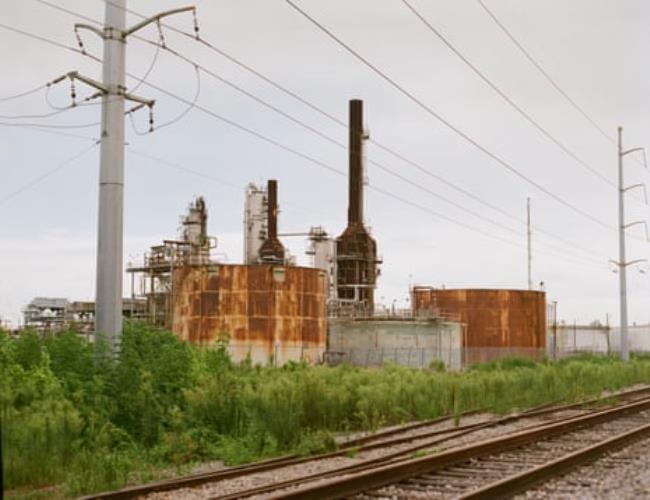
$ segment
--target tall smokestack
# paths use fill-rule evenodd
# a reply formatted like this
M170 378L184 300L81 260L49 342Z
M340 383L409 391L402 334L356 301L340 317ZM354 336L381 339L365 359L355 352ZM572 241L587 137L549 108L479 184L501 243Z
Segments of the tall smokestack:
M349 100L349 195L348 218L348 226L363 225L363 166L362 162L363 148L362 144L364 132L363 131L363 101L358 99Z
M278 238L277 223L277 215L278 211L277 198L277 181L271 178L267 185L267 237L260 248L259 253L260 259L264 262L284 263L284 248Z
M363 129L363 101L355 99L349 101L349 190L348 223L346 230L336 239L337 269L337 296L339 300L354 302L357 309L366 313L371 313L374 308L374 293L378 271L377 265L381 262L377 259L376 243L364 225L363 208L363 142L366 138Z

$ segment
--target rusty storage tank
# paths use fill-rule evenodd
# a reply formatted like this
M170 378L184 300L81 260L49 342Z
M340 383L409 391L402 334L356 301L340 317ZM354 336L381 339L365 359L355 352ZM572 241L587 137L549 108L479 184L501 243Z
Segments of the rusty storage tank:
M464 364L507 356L516 356L536 359L544 356L546 344L546 299L545 292L513 289L437 289L430 287L414 287L412 291L412 302L415 313L419 315L436 314L454 317L464 324L463 341L463 360Z
M242 360L249 356L254 363L266 363L271 359L280 364L290 360L304 360L314 363L321 360L326 347L326 275L322 269L264 264L258 265L210 265L200 266L183 266L174 270L173 283L173 331L178 337L200 345L208 345L228 337L229 350L234 360Z

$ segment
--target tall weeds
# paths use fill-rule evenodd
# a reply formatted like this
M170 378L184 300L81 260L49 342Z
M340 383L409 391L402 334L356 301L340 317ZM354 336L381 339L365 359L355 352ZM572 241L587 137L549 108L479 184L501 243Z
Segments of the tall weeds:
M474 366L462 373L448 373L435 366L425 371L393 366L374 371L349 367L310 367L295 362L281 368L232 363L223 344L202 351L177 340L171 333L132 323L125 328L121 353L116 361L95 362L92 348L73 332L43 339L29 333L14 341L0 331L0 402L5 488L19 492L57 485L59 496L71 496L153 478L163 470L178 472L193 463L217 459L233 464L289 453L311 453L333 448L333 432L367 430L412 420L427 419L477 409L501 413L557 401L574 401L641 382L650 383L650 358L637 358L626 364L612 358L576 358L554 363L512 359Z

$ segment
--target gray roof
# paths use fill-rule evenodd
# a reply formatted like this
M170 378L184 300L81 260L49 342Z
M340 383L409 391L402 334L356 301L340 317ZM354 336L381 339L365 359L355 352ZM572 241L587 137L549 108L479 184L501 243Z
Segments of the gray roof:
M55 298L39 297L35 297L28 305L28 307L42 308L57 309L61 308L65 308L69 305L68 299L64 298Z

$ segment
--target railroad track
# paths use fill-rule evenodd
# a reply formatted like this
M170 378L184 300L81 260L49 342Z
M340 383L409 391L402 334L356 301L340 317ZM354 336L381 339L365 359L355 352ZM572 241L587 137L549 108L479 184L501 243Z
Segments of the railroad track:
M427 430L426 428L451 420L452 417L443 417L427 421L410 424L349 440L339 444L343 447L337 451L306 457L287 456L243 466L234 467L136 486L128 487L120 490L87 496L85 499L120 499L141 497L152 493L194 488L204 485L283 468L343 456L352 452L360 453L380 448L390 448L412 442L416 442L412 445L357 464L306 475L298 479L279 481L253 488L243 489L229 494L213 497L223 499L242 498L258 495L268 496L284 488L292 488L315 481L330 480L342 475L359 475L386 467L394 467L411 461L412 455L445 442L484 429L498 426L524 419L544 418L559 413L613 402L612 395L576 403L554 406L546 405L523 412L482 422L441 429ZM641 399L645 401L644 395L650 394L650 386L615 394L614 399L626 402ZM528 427L526 431L532 431L545 425L538 423ZM551 423L560 423L566 419L559 419Z
M536 427L428 456L401 462L323 481L316 484L277 492L269 498L279 499L370 498L442 498L477 499L508 498L539 482L547 480L578 465L595 459L628 443L650 435L650 396L641 400Z

